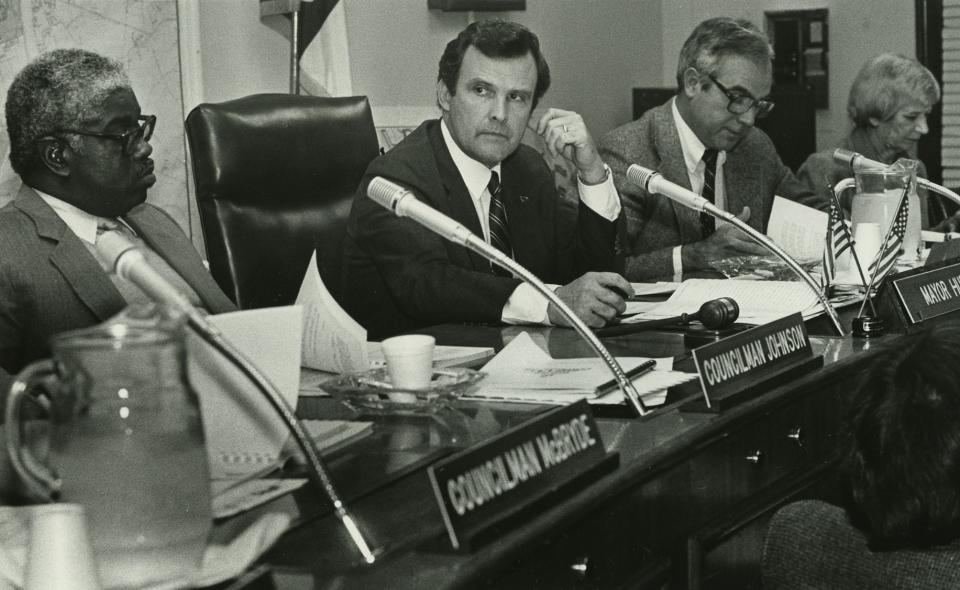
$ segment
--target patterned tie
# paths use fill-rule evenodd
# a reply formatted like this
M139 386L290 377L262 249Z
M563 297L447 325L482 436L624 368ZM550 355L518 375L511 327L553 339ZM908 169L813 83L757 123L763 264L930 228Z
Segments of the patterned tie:
M490 194L489 223L491 245L512 257L513 253L509 236L507 214L501 194L501 187L497 172L493 171L487 187ZM505 276L509 276L509 272L496 265L491 264L491 269L494 274Z
M705 164L704 179L704 183L701 195L712 203L715 202L716 165L718 156L718 150L711 148L707 148L704 152L702 159ZM701 212L700 217L700 221L702 236L705 238L711 235L715 230L715 222L714 218L706 213Z

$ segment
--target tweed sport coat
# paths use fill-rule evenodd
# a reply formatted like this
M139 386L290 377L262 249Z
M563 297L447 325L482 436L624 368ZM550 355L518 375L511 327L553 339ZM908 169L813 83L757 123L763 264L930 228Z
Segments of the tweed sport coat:
M127 304L92 254L46 202L30 187L23 185L15 199L0 211L0 391L6 391L12 374L30 362L50 356L49 337L60 332L92 326L120 312ZM200 257L190 241L173 219L159 208L145 203L134 208L122 218L197 292L207 312L216 313L234 310L235 306L220 289L204 266Z
M615 129L603 136L599 143L600 154L610 167L623 205L625 223L621 229L620 241L625 257L625 277L633 281L670 278L673 274L672 251L675 246L702 240L698 213L661 196L651 195L626 179L626 171L631 164L638 164L657 171L666 179L686 188L691 188L678 133L672 115L672 99L665 103L648 111L639 119ZM727 211L739 213L745 205L751 209L749 224L760 231L765 231L775 194L820 209L826 209L826 201L797 181L790 169L782 163L769 137L754 127L735 149L728 151L723 169Z

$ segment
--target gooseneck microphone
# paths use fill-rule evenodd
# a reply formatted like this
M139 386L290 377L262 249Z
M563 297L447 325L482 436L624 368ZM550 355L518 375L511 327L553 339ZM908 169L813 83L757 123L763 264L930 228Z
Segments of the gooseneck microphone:
M624 335L667 326L684 326L698 320L706 328L710 330L721 330L733 325L739 317L739 307L736 301L729 297L722 297L717 299L710 300L702 304L698 311L690 314L685 313L678 316L643 321L623 323L599 329L595 331L598 336L605 337Z
M137 286L155 302L168 305L185 316L188 324L202 339L211 345L243 373L269 401L288 427L305 457L310 475L316 484L325 492L341 522L366 563L373 564L376 557L336 490L328 469L316 449L312 440L299 423L293 410L271 382L238 350L222 336L184 296L149 265L141 251L130 241L117 231L103 233L97 240L96 249L98 257L109 264L119 276Z
M409 218L433 232L455 243L465 246L490 261L506 269L533 287L558 309L577 332L583 337L612 372L619 388L639 416L644 416L650 411L617 361L606 349L598 338L566 304L534 274L502 252L471 232L461 224L417 199L408 189L381 177L373 177L367 188L368 196L382 206L394 212L397 216Z
M707 199L662 177L659 173L633 163L628 169L626 175L629 180L651 193L661 194L682 205L700 212L704 212L715 218L732 224L745 233L757 243L774 254L788 265L797 275L801 277L816 295L838 335L844 336L845 332L835 310L812 277L788 254L778 245L766 236L732 214L717 207Z
M889 166L883 163L866 157L858 153L838 147L834 152L833 156L836 161L849 165L854 170L858 168L864 169L883 169ZM923 178L918 177L916 178L918 185L946 197L956 203L960 205L960 195L947 188Z

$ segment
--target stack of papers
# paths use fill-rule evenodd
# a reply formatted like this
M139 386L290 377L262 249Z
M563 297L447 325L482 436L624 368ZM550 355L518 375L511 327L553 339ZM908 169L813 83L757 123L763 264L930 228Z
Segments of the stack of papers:
M797 312L802 313L805 320L823 313L818 297L806 283L790 281L761 281L730 279L690 279L683 282L670 298L652 309L623 320L624 324L651 319L664 318L696 313L704 302L721 297L730 297L736 301L740 309L739 323L764 324Z
M527 332L521 332L482 369L486 376L477 389L469 393L470 398L489 400L552 404L567 404L584 398L605 403L619 403L623 398L619 391L601 396L596 389L612 377L607 365L599 358L554 359L536 344ZM648 406L662 403L668 387L696 378L695 374L672 371L672 358L657 359L657 368L636 378L633 384ZM622 357L617 359L625 372L651 359L644 357Z
M307 368L334 373L360 372L386 365L379 342L367 342L367 331L343 310L323 283L316 265L316 253L314 252L301 285L296 302L303 310L304 317L302 331L302 365ZM434 351L434 366L438 368L473 365L493 356L494 350L488 347L446 346L438 345Z

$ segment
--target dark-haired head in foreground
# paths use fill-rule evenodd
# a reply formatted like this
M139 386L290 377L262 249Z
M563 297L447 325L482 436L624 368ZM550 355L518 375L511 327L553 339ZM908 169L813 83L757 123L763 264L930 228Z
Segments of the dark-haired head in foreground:
M960 321L942 322L928 330L906 336L903 344L879 357L869 369L861 386L853 397L847 417L842 450L842 471L848 499L847 507L852 522L866 533L873 549L926 548L950 543L960 537Z

